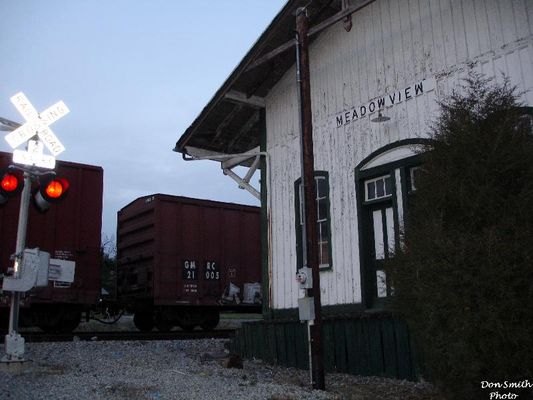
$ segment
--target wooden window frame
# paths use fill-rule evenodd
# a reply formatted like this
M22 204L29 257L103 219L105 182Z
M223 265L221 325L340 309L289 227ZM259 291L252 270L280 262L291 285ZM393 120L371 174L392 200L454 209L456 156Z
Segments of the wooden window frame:
M318 241L319 245L325 242L320 235L320 228L319 224L325 223L328 232L326 237L327 241L327 250L329 254L329 264L319 264L320 271L331 270L333 267L332 242L331 222L330 201L329 172L325 171L314 171L314 179L325 179L325 188L326 190L323 197L317 198L317 193L315 193L315 201L325 200L326 204L326 219L317 220L317 227L319 236ZM301 202L301 185L302 179L300 178L294 182L295 206L295 224L296 240L297 270L303 266L302 241L302 217L303 211L300 206ZM319 247L319 260L321 256L320 253L321 249ZM318 206L317 209L317 218L319 218L318 211Z

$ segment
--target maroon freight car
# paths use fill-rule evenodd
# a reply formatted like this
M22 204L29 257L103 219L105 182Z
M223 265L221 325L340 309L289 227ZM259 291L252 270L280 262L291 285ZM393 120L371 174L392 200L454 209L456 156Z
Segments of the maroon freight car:
M21 297L20 325L38 326L47 331L61 330L66 331L72 330L78 325L82 311L97 303L100 296L101 242L103 174L102 167L58 161L55 170L58 176L63 176L70 181L68 196L59 204L55 204L44 214L40 213L30 205L26 244L27 248L39 248L44 251L49 252L52 258L71 260L75 262L75 279L72 284L54 281L49 283L47 287L33 289ZM0 206L0 272L5 273L12 264L10 257L15 251L17 229L20 201L20 195L8 200L6 204ZM9 306L9 294L0 292L0 325L7 325ZM12 164L12 154L0 152L0 172Z
M220 309L248 310L259 311L261 302L260 291L261 265L260 254L260 209L256 207L158 194L137 199L118 212L117 241L118 291L120 300L134 315L135 326L142 330L151 330L154 325L162 332L178 325L187 331L199 325L204 329L213 329L218 323Z

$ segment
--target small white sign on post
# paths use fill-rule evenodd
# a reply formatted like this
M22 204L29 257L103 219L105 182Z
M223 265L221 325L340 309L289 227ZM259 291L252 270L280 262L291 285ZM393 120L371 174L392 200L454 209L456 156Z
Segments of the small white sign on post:
M58 259L50 259L48 274L48 280L52 281L56 281L72 283L74 282L75 272L75 262L66 260Z
M13 154L13 162L18 163L52 169L55 167L55 157L66 150L64 146L51 129L49 125L58 120L70 112L64 101L59 101L39 114L23 93L20 92L11 97L11 101L17 109L26 120L26 123L11 132L5 136L7 143L14 149L26 142L29 141L27 151L19 150L15 150ZM35 145L36 140L30 140L37 135L41 143L51 152L52 156L43 154L43 146Z
M26 165L33 165L44 168L53 169L55 168L55 157L43 154L44 144L40 141L32 140L28 140L28 151L19 150L17 149L13 151L13 162Z

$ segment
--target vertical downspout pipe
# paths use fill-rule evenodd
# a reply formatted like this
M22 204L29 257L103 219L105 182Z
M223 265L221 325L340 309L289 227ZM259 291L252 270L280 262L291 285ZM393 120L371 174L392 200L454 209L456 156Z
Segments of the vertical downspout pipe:
M308 267L312 269L313 286L311 290L314 303L315 313L314 323L310 327L313 389L325 390L323 353L320 278L318 251L317 211L314 172L314 165L311 98L308 41L309 22L306 8L299 8L296 13L296 28L298 36L300 84L300 100L303 170L302 180L304 189L307 263Z

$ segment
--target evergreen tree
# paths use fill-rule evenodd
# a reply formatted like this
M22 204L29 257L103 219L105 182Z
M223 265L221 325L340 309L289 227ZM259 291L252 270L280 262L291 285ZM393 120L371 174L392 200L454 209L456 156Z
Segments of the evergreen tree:
M455 92L440 103L441 115L431 129L432 140L424 150L424 162L407 215L402 247L388 267L395 291L392 307L407 320L422 355L424 374L438 385L450 399L488 398L491 391L525 393L514 389L482 388L484 382L514 382L527 380L533 385L533 139L530 119L524 116L524 108L519 99L521 94L506 81L501 85L472 72L460 91Z

